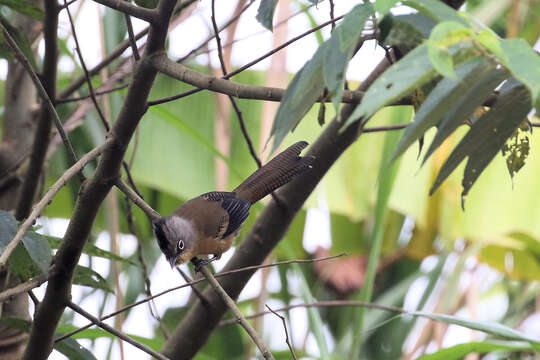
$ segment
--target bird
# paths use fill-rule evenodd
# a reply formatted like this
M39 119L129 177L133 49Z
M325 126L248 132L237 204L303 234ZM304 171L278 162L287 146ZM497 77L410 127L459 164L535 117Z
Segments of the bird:
M220 258L222 254L230 248L234 239L238 234L240 227L247 218L252 205L272 192L313 167L315 156L299 156L308 143L300 140L277 155L266 164L258 169L231 192L215 191L205 193L185 202L176 209L171 215L158 218L151 223L159 246L172 268L176 266L193 260L197 270L202 266ZM199 259L203 255L214 255L208 259Z

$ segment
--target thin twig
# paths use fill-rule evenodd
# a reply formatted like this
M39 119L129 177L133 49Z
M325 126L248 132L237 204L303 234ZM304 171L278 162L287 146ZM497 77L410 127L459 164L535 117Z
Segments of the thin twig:
M267 307L269 311L270 311L274 314L279 318L280 318L283 324L283 326L285 334L286 339L285 340L288 346L294 360L297 360L297 358L294 352L294 350L290 342L287 329L286 322L284 317L278 314L273 310L266 304L265 306Z
M280 311L287 311L296 308L327 307L343 307L347 306L358 307L363 307L386 311L393 312L402 313L406 314L409 312L404 309L399 307L387 306L374 303L360 301L344 300L332 300L330 301L323 301L310 303L306 303L290 305L279 308L272 311L266 311L257 313L250 315L244 317L247 319L251 319L262 316L272 313ZM217 326L222 326L229 325L237 323L236 319L228 319L220 322Z
M69 98L60 99L56 99L55 101L57 105L59 104L63 104L71 102L75 102L91 98L90 94L82 96ZM97 91L94 92L94 96L99 96L107 94L121 90L126 88L129 86L129 82L125 84L121 85L107 90Z
M130 41L133 56L135 60L136 61L140 60L140 56L136 42L131 19L130 15L126 14L124 14L128 33L128 37Z
M271 353L261 339L257 333L253 328L246 320L236 305L234 301L226 292L212 274L206 266L202 266L200 269L201 272L206 278L212 287L219 295L226 304L230 310L234 313L238 321L248 334L259 349L262 355L266 359L275 359Z
M118 188L136 204L147 216L151 220L156 220L160 218L160 215L149 205L131 188L124 182L121 179L117 179L115 183L116 187Z
M244 138L248 146L251 155L254 160L259 168L263 166L254 148L253 143L250 137L246 127L245 122L243 118L242 113L235 99L231 95L227 95L234 109ZM212 25L214 30L218 51L218 56L223 74L223 78L227 75L227 71L225 63L221 44L221 40L215 17L215 0L212 0L211 5L211 17Z
M40 286L45 282L46 282L51 275L53 268L51 268L47 273L43 273L31 279L12 288L6 290L0 293L0 303L4 302L4 301L13 299L16 296L22 293L30 291L30 290Z
M228 79L247 69L270 56L293 43L294 42L332 23L332 21L327 21L318 26L307 31L291 39L279 46L261 56L239 68L224 76L223 75L223 79ZM148 106L152 106L179 99L193 94L200 91L204 90L204 88L196 88L170 97L154 100L148 102ZM335 18L334 17L334 21L338 21L344 17L344 14Z
M214 276L217 278L227 276L241 272L254 270L276 266L285 265L295 263L311 263L330 260L346 255L344 253L334 256L321 258L301 260L289 260L267 264L250 266L219 273ZM100 318L101 321L108 319L132 308L174 291L200 283L207 279L201 278L163 291L146 298L140 300L123 308L108 314ZM85 326L62 335L54 340L54 342L60 341L92 326L92 324L87 324Z
M71 28L73 38L75 42L75 48L85 76L89 91L90 97L99 116L107 132L110 130L110 126L103 113L97 101L97 99L94 93L94 90L89 73L86 66L84 59L82 55L81 50L72 16L68 6L67 5L67 0L64 0L64 4Z
M106 331L125 341L138 348L150 355L158 359L163 360L167 360L168 358L143 344L136 341L130 337L108 325L104 323L71 301L67 301L66 306L67 306L77 313L81 315L89 320L94 324Z
M331 29L332 27L332 32L335 28L336 24L335 25L334 8L334 2L333 0L329 0L330 12L330 18L332 22Z
M8 46L12 51L14 55L25 68L36 87L40 96L47 106L49 111L52 116L53 120L65 146L71 161L73 164L77 163L77 157L69 140L64 130L63 129L61 121L51 99L50 98L47 92L44 88L39 78L33 69L31 64L22 52L10 34L4 26L0 23L0 28ZM84 180L83 176L80 180Z
M406 123L402 124L399 124L386 126L374 127L366 128L362 129L362 133L384 132L387 131L400 130L405 128L411 123Z
M155 9L148 9L144 7L137 6L129 2L122 0L93 0L93 1L101 4L123 13L128 14L135 17L148 22L152 24L159 19L158 14Z
M36 204L27 218L20 226L15 236L4 249L0 257L0 269L4 268L10 255L22 239L27 230L34 222L43 210L52 200L56 194L71 178L82 170L87 163L97 157L108 145L108 140L106 142L92 150L83 156L63 174L47 192L40 201Z

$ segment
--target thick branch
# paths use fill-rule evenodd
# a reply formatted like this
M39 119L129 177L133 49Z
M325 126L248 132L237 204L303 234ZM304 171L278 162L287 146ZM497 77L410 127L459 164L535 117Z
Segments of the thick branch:
M199 88L210 90L239 98L248 99L254 99L270 101L281 101L282 97L285 92L285 89L269 87L248 85L238 83L224 79L218 78L201 73L191 69L183 65L170 60L165 53L161 53L154 55L151 59L151 63L159 72L163 73L183 82L190 84ZM347 103L358 103L363 96L363 92L345 90L342 98L342 102Z
M156 71L149 65L146 54L135 68L132 81L128 89L125 100L117 119L108 136L109 141L99 162L93 177L84 183L80 190L72 217L61 246L55 256L55 264L57 271L49 280L44 298L36 314L31 330L29 342L23 359L46 359L52 349L54 332L69 298L74 271L80 257L83 247L87 240L100 205L116 180L119 176L121 163L130 140L139 122L146 110L146 103L148 95L156 75ZM171 13L177 0L161 0L156 10L159 15L159 21L155 21L151 27L147 47L147 54L151 54L157 51L163 51Z
M316 157L312 170L300 176L277 192L280 204L273 200L266 207L245 239L239 246L231 259L227 264L223 271L262 263L286 232L294 217L304 202L328 170L339 157L355 140L360 130L357 125L352 125L342 131L341 127L344 122L334 120L326 128L306 154ZM211 307L205 307L198 301L192 306L164 347L163 354L176 359L189 359L203 346L225 312L226 308L221 300L212 290L207 288L203 293ZM236 298L240 293L254 272L246 272L233 279L225 278L220 281L222 286L232 298ZM354 108L354 105L347 105L342 108L341 118L346 120ZM377 76L372 76L365 81L359 90L365 90L374 80ZM383 68L389 67L388 61L384 60L375 72L381 73Z
M158 21L158 19L156 11L142 7L137 6L129 2L122 0L92 0L101 4L121 12L138 18L153 24L154 21Z
M56 90L56 77L57 71L56 67L58 54L57 39L58 14L55 1L45 1L45 16L44 29L45 51L43 63L43 86L28 62L6 29L2 25L2 31L4 38L16 57L28 72L41 95L43 99L30 157L30 162L20 194L15 215L18 220L25 218L29 213L36 193L38 182L42 172L46 151L49 141L52 119L55 113L53 105L46 101L46 98L54 99Z

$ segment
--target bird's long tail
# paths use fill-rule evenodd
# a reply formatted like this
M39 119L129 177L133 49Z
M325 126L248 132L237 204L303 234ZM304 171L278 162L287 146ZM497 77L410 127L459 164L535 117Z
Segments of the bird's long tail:
M276 156L266 164L256 171L235 189L233 190L237 197L249 200L252 204L256 202L272 192L290 181L298 175L311 168L315 158L312 156L299 157L301 151L309 144L305 141L301 141L294 144Z

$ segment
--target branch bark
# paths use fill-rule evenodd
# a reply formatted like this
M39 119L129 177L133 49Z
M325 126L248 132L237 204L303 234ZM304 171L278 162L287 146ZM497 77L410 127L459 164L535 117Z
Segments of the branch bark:
M341 127L344 122L334 119L309 149L307 155L316 156L312 171L303 174L277 192L280 204L273 200L267 205L244 240L237 248L233 256L222 271L227 271L232 269L260 264L264 260L285 234L296 213L300 210L304 202L322 178L337 159L356 139L359 133L359 122L342 131ZM191 359L206 341L227 309L221 299L212 290L207 287L203 293L210 305L205 307L198 301L193 304L163 348L163 352L166 356L176 359ZM232 279L228 278L221 279L220 283L227 293L233 298L237 298L254 271L242 273ZM342 119L347 119L356 105L345 105L341 113ZM373 73L380 73L390 65L385 58L382 63L375 69ZM359 90L363 91L373 82L376 76L370 76L361 86Z
M47 358L52 349L54 331L69 299L74 270L80 257L83 247L87 240L100 205L116 180L119 176L121 164L128 144L139 122L146 110L146 101L156 75L156 70L148 63L148 57L158 51L163 51L169 22L176 0L161 0L156 10L160 21L155 21L151 26L145 55L135 67L132 81L128 89L124 103L116 121L108 136L110 141L104 151L93 177L83 183L78 196L73 215L61 245L56 254L54 262L57 271L49 280L44 298L37 312L31 329L29 342L23 359L43 359Z
M158 21L159 19L155 10L149 9L143 7L137 6L129 2L122 0L92 0L101 4L121 12L151 23Z

